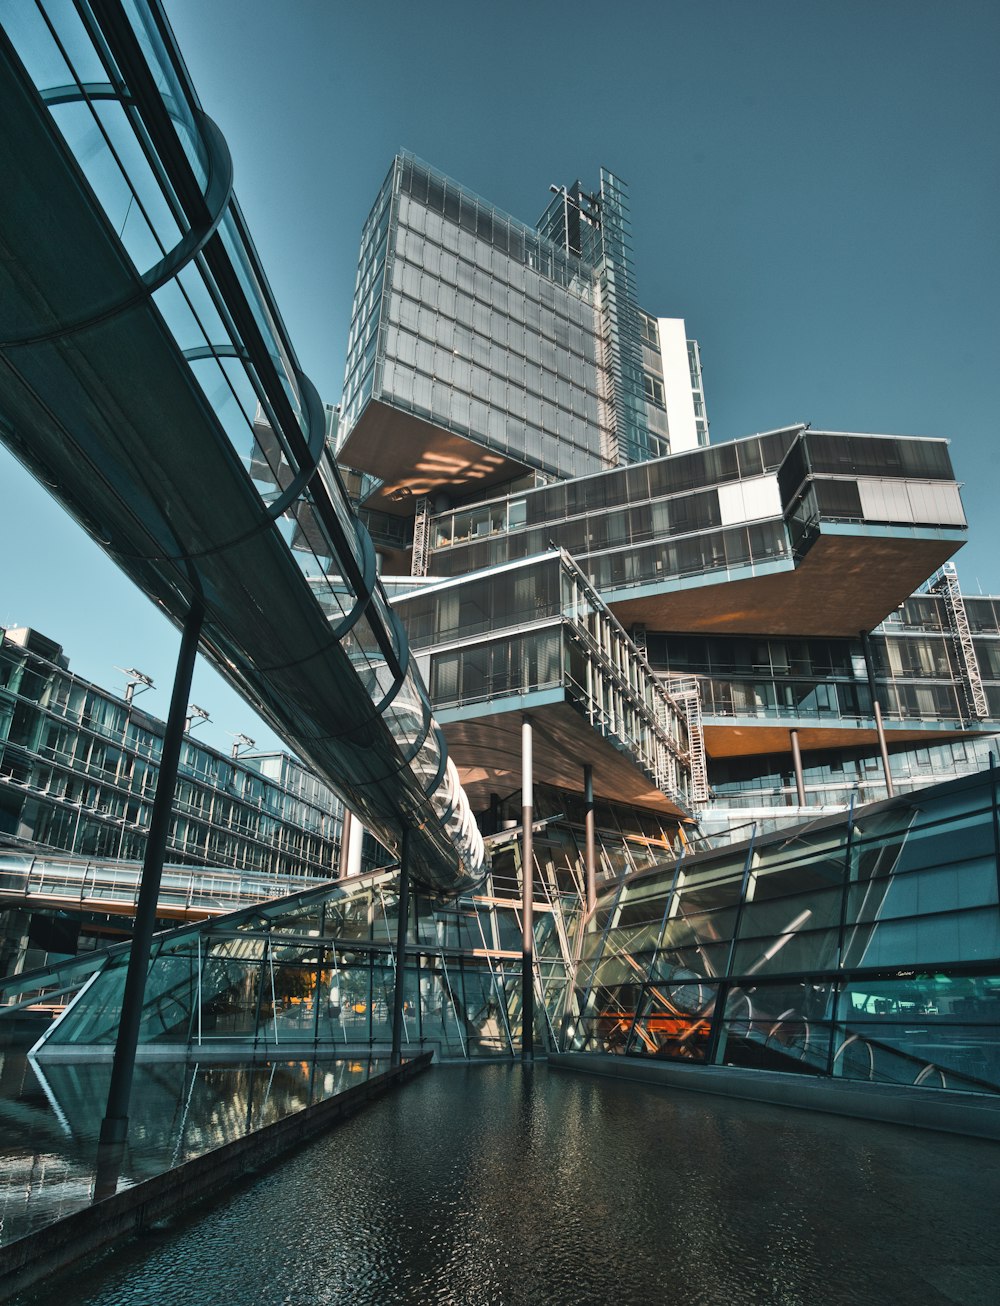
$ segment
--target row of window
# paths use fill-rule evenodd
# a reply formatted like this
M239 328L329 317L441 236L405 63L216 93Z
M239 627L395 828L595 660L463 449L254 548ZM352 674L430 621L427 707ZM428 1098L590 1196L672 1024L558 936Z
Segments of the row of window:
M596 427L598 419L598 400L596 390L596 371L589 380L585 372L576 381L549 366L538 350L529 348L524 352L491 347L486 339L460 324L445 318L437 319L433 333L413 332L397 324L391 312L385 346L385 358L399 361L429 376L472 394L500 409L508 409L518 404L520 393L526 390L588 421ZM404 321L406 301L400 303L400 322Z
M557 285L576 288L581 295L590 295L593 281L592 269L530 228L498 210L448 178L436 172L411 156L403 155L397 160L400 218L415 226L423 213L427 222L440 216L451 226L459 228L463 234L474 237L514 261L536 270Z
M658 540L646 546L620 547L583 556L586 550L580 549L580 562L590 582L600 591L689 576L715 570L740 568L757 563L772 563L789 557L788 543L783 522L775 521L705 532L669 541ZM529 556L547 547L550 539L573 552L572 541L563 531L552 530L513 532L444 549L433 555L433 573L438 576L458 575ZM587 531L588 522L581 522L578 530Z
M37 797L38 789L29 794L0 785L0 830L19 840L38 843L76 854L124 859L141 858L150 811L140 804L96 801L103 795L92 787L81 791L78 798L67 796L63 805ZM336 845L331 835L293 829L275 822L260 828L192 822L182 810L173 814L168 844L169 858L187 851L197 862L228 866L276 869L278 852L294 857L283 867L284 873L323 873L333 864Z
M786 677L847 678L863 681L868 677L861 645L857 640L804 639L789 640L718 636L711 637L648 631L645 635L648 659L658 669L667 673L712 676L765 674L780 680ZM875 671L879 679L937 678L951 680L957 676L953 657L954 645L950 637L939 635L899 636L887 633L872 636L871 648ZM979 638L973 642L983 678L1000 681L1000 641Z
M400 267L406 280L406 292L431 303L446 289L461 292L502 313L517 317L531 330L541 333L562 347L593 356L595 326L593 306L479 244L465 252L460 236L451 237L447 225L440 243L413 230L401 221L396 231L393 273Z
M555 474L567 474L579 465L581 459L595 460L592 441L593 429L586 421L546 404L529 392L523 394L523 411L509 414L440 381L436 381L398 362L387 360L383 370L380 394L401 408L510 453L517 459ZM551 429L542 429L543 411L551 423Z
M811 431L802 437L788 455L778 474L783 504L789 505L799 488L809 475L842 475L880 478L891 477L951 481L954 477L946 440L937 440L840 434Z
M581 476L527 492L524 497L526 521L530 525L555 523L568 517L625 505L640 505L649 501L713 486L726 482L755 477L776 468L794 435L782 432L680 453L661 459L591 475Z

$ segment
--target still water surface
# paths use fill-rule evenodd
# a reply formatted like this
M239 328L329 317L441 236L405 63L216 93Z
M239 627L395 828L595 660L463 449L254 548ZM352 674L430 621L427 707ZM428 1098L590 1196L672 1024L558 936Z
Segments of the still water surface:
M137 1064L129 1111L129 1134L117 1188L128 1187L341 1092L384 1067L378 1060L319 1059L310 1061L259 1061L251 1064L146 1060ZM109 1089L110 1061L36 1064L15 1048L0 1050L0 1248L91 1203L94 1199L98 1137Z
M325 1306L330 1303L514 1306L670 1303L679 1306L809 1306L900 1303L934 1306L995 1306L1000 1299L1000 1145L537 1068L482 1066L436 1068L371 1106L254 1183L90 1266L72 1280L74 1306L203 1306ZM34 1306L68 1306L66 1283L20 1301Z

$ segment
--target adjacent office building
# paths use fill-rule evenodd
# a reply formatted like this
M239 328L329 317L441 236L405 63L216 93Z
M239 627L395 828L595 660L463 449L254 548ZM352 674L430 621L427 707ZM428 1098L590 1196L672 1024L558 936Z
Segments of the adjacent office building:
M69 854L83 863L135 863L143 859L160 762L165 724L141 707L141 693L148 683L141 672L128 673L125 696L118 696L74 674L61 646L32 628L0 630L0 847L13 853ZM252 741L239 736L229 757L204 744L189 729L183 745L167 844L167 860L171 864L240 872L263 887L268 880L309 881L337 876L344 807L325 783L293 757L283 753L248 754ZM18 908L13 881L22 871L22 861L16 858L0 872L12 880L5 884L5 906L0 918L0 977L35 963L41 954L29 951L29 913ZM127 923L109 919L97 901L89 902L84 933L100 939L122 931ZM33 941L44 950L75 951L79 943L76 930L70 943L39 927ZM77 907L90 897L82 880ZM195 707L189 725L196 728L201 710Z

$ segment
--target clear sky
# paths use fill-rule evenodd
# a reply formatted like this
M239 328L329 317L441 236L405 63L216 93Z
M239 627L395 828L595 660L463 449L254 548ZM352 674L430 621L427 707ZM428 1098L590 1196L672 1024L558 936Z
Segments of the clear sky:
M716 442L802 420L821 428L949 437L971 527L971 541L956 558L964 588L999 593L1000 268L996 244L1000 201L1000 2L986 0L624 0L616 5L544 0L486 5L463 0L165 0L203 105L227 137L235 161L236 189L301 361L327 401L339 399L359 230L395 151L404 146L508 211L533 223L547 201L549 183L595 182L602 163L630 182L637 281L642 305L660 315L684 317L701 344L712 439ZM116 665L145 669L160 687L143 702L165 716L177 634L1 449L0 624L32 624L63 643L75 670L105 685L123 687ZM217 676L202 668L193 695L215 718L202 734L221 748L239 731L272 740Z

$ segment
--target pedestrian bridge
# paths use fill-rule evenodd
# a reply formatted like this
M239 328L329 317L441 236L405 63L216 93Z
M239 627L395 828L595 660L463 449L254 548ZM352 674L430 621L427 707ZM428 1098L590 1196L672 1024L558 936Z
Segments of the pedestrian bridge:
M137 861L116 861L0 850L0 904L36 910L71 910L134 917L141 879L142 863ZM167 920L192 921L218 915L262 901L286 896L291 889L304 891L330 882L319 877L294 877L187 866L166 865L160 883L156 917Z
M398 849L408 828L410 871L425 887L450 893L474 885L485 873L485 849L401 627L376 577L374 547L351 507L327 443L326 414L315 388L302 372L233 193L231 161L223 137L202 109L158 0L147 5L83 4L46 15L32 5L10 6L0 36L0 169L6 181L0 236L0 438L146 594L179 625L204 610L200 649L289 745L321 773L387 848Z

